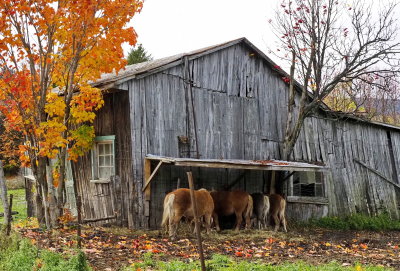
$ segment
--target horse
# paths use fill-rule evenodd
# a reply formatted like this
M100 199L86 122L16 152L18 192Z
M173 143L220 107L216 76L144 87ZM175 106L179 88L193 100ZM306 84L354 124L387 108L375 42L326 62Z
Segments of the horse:
M251 194L253 201L253 216L254 216L256 220L256 224L258 229L266 229L266 228L268 224L268 215L270 208L270 203L269 198L268 196L263 194L264 193L255 193Z
M167 194L164 200L162 223L161 224L162 227L167 227L169 231L169 236L171 240L176 239L178 225L182 217L185 217L192 221L194 217L193 206L190 195L190 190L186 188L181 188ZM197 205L197 214L201 221L203 217L205 222L207 234L210 230L211 224L214 207L214 203L212 198L209 192L205 189L201 189L193 192L194 194Z
M251 217L253 210L253 201L251 196L247 192L243 191L211 191L210 193L214 201L214 207L213 218L216 226L216 230L220 231L218 216L228 216L234 214L236 215L236 220L235 231L239 231L243 218L244 216L246 223L246 229L250 228L251 224Z
M270 196L269 194L270 208L270 214L274 222L274 231L278 231L278 230L281 224L282 225L285 232L287 232L286 223L285 213L286 205L286 201L281 195L275 194L271 194Z

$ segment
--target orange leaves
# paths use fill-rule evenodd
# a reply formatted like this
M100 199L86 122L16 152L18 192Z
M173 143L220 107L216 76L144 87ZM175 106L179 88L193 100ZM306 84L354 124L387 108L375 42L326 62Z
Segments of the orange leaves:
M58 152L58 148L62 148L69 144L67 140L63 138L62 134L67 129L65 125L61 122L56 119L52 119L45 122L40 123L39 128L36 129L36 136L42 140L39 143L39 150L38 154L41 156L45 156L50 158L54 158Z
M135 14L142 9L143 0L104 0L65 1L39 0L33 5L31 0L19 0L10 5L3 1L0 5L0 51L3 74L0 78L0 109L5 115L11 129L22 131L31 141L27 150L29 154L50 157L55 157L60 148L65 148L70 142L73 147L69 150L72 160L84 154L91 146L94 135L93 130L67 131L67 127L77 127L86 122L93 122L96 110L100 109L103 104L101 91L92 87L88 84L99 78L102 73L117 71L125 65L122 43L136 44L136 34L134 29L126 26ZM52 92L54 87L63 92L61 96ZM24 164L30 161L22 153ZM25 27L27 21L30 27Z

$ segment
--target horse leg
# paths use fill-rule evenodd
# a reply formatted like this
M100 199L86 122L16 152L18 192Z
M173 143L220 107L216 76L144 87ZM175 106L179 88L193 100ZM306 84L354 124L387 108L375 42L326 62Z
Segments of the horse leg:
M210 229L212 220L212 214L205 214L204 218L205 220L206 233L208 234L210 233Z
M246 214L245 217L245 223L246 221L245 229L250 229L251 227L251 220L250 215Z
M177 236L177 231L178 225L183 215L181 214L177 215L177 214L171 219L170 217L169 234L171 240L176 240Z
M242 213L236 212L235 211L236 219L236 224L235 231L238 232L242 223ZM246 222L247 224L247 221Z
M278 217L278 214L274 213L273 215L272 213L272 217L274 221L275 226L274 227L274 231L278 231L280 225L280 221Z
M219 224L218 215L217 213L213 212L212 216L216 227L216 231L219 232L220 232L220 228Z
M286 219L283 213L282 215L281 213L280 220L281 221L284 231L287 232L287 227L286 229L287 224L286 223Z

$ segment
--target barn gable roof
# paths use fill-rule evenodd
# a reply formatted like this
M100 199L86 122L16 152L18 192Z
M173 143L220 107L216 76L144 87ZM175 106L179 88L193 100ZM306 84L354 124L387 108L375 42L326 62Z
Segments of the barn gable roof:
M91 85L101 89L109 89L114 88L127 81L137 78L141 78L164 70L178 65L182 64L186 56L190 60L195 59L208 54L239 44L243 44L260 56L280 77L289 77L289 74L283 70L273 61L246 38L243 37L238 39L207 47L163 58L126 66L126 67L118 72L103 74L100 79L93 83ZM325 113L336 118L345 119L369 124L399 131L400 127L380 122L372 121L344 112L335 112L329 109L325 104L321 104L320 109ZM298 90L301 91L301 85L295 82Z
M254 51L270 65L270 67L283 76L287 76L289 75L279 68L272 60L245 38L241 38L215 45L184 53L179 54L163 58L140 63L126 66L125 68L116 73L103 74L100 79L93 83L92 85L102 89L108 89L132 79L139 77L143 77L180 64L182 63L184 58L187 57L191 60L226 48L241 43L247 45L250 49Z

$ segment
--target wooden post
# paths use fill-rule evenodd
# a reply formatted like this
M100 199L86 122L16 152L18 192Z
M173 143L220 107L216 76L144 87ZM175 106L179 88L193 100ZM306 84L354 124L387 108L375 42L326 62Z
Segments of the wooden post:
M148 185L144 191L144 217L143 226L145 227L149 227L150 207L151 189L151 185ZM151 161L148 159L144 159L144 174L143 187L145 187L146 182L149 178L150 180L151 172Z
M77 214L78 216L77 235L78 248L81 249L81 225L82 221L81 210L82 203L81 201L81 197L79 194L77 197Z
M195 225L197 238L199 251L201 266L201 270L204 271L206 270L205 265L203 249L202 244L202 240L200 230L200 224L198 220L197 209L197 203L195 199L194 192L194 188L193 181L192 172L187 172L188 179L190 191L191 200L193 209Z
M8 221L6 223L7 227L6 231L6 235L9 236L11 231L12 212L13 196L13 194L10 194L9 205L9 211L7 219L6 217L4 218Z
M276 192L276 173L277 172L273 171L271 173L271 178L270 189L269 193L271 194L275 194Z

